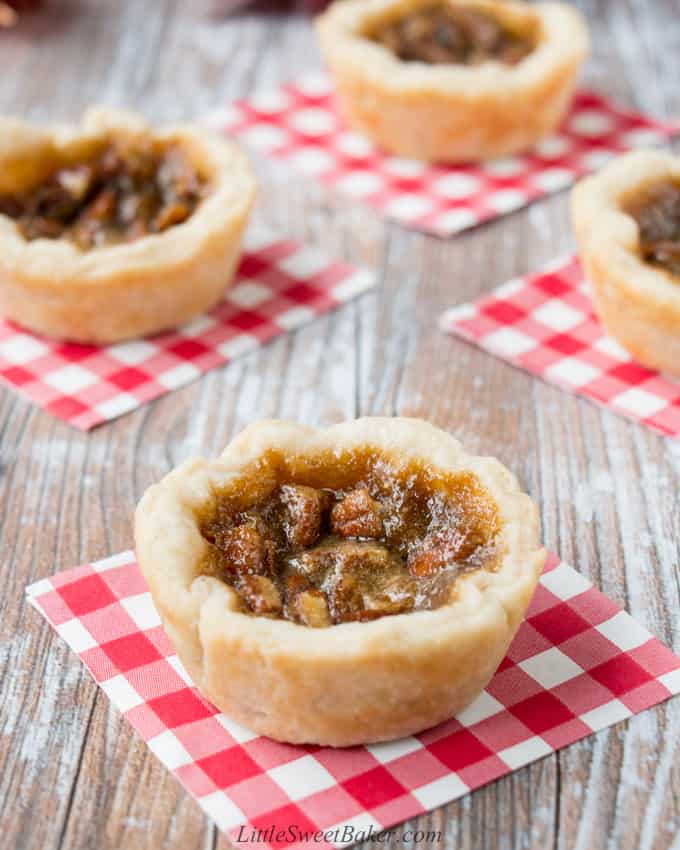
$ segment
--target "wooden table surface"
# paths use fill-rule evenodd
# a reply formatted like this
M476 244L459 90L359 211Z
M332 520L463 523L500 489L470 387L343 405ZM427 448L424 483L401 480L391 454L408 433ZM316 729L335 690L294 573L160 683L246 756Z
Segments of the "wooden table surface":
M454 433L474 452L496 455L516 473L541 507L545 542L665 642L679 651L680 445L528 376L436 330L441 311L573 248L564 194L446 242L403 229L296 178L289 182L260 164L261 192L257 214L262 220L349 260L378 270L378 291L106 426L84 435L2 388L0 394L0 846L3 850L216 849L230 846L132 731L60 639L24 601L26 584L61 569L131 547L133 509L144 488L189 455L217 453L235 432L258 417L277 416L324 424L364 414L419 415ZM0 111L38 119L75 119L86 105L98 102L135 107L155 119L192 118L204 110L319 64L309 20L304 14L268 12L215 20L205 12L210 2L53 0L42 13L24 18L14 31L0 33ZM680 848L680 700L674 700L582 741L417 820L420 827L441 830L445 850ZM588 84L660 117L678 117L680 110L680 0L583 0L594 34L594 55L585 72Z

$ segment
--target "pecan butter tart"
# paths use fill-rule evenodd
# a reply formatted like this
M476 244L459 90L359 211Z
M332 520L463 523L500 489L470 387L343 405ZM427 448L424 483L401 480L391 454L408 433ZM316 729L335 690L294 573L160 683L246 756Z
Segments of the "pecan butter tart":
M544 562L535 507L504 468L492 459L467 456L452 437L417 419L361 419L319 431L275 420L256 423L234 440L217 461L191 460L146 492L136 512L136 539L139 562L171 640L198 688L229 716L260 733L285 741L346 745L389 739L419 731L454 714L476 697L500 663L528 605Z
M566 3L541 3L533 5L513 0L338 0L318 20L317 28L322 49L336 84L341 105L349 123L389 152L405 156L453 163L486 159L525 150L555 128L567 110L579 68L589 49L588 31L580 13Z
M660 151L638 151L621 156L597 174L582 181L572 192L572 220L582 260L592 286L594 305L607 331L642 364L678 376L680 372L680 158Z
M44 335L84 342L111 342L160 331L188 321L218 303L232 276L239 254L241 237L254 195L254 183L246 160L231 144L190 124L154 131L136 114L94 108L86 113L81 126L46 129L10 119L0 120L0 313Z

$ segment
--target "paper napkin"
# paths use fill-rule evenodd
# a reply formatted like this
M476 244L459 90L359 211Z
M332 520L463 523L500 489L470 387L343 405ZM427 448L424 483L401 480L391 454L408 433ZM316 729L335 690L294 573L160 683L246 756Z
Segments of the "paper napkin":
M342 749L286 745L261 737L230 720L200 696L173 650L131 551L39 581L28 588L28 599L79 656L101 688L156 755L227 835L255 847L271 848L316 846L323 848L352 843L443 804L577 740L680 692L680 659L570 567L551 555L528 613L506 657L486 690L460 715L422 734L388 743Z
M382 153L365 137L348 129L340 116L330 80L324 73L312 73L277 89L261 91L226 108L213 111L206 119L208 124L237 138L255 151L353 198L362 200L387 217L414 228L446 237L520 208L541 197L563 189L582 176L601 167L611 157L626 150L663 143L680 129L679 125L657 121L636 112L621 109L595 92L583 90L576 93L570 113L559 130L540 142L530 153L464 166L431 165Z
M442 328L474 343L495 355L571 392L581 395L667 436L680 437L680 381L643 366L606 333L594 312L587 281L578 257L555 261L537 273L510 281L475 301L452 308L442 316Z

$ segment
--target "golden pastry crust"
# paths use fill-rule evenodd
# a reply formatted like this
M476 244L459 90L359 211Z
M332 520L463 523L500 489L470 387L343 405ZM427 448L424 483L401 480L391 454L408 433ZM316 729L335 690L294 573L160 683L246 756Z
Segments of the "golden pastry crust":
M137 509L135 531L138 560L166 629L180 657L199 689L230 717L259 733L287 742L347 746L411 735L446 719L469 704L487 684L502 659L524 615L544 564L545 552L539 545L539 522L535 506L510 473L494 459L467 455L453 437L418 419L365 418L318 430L283 421L265 420L248 427L215 462L197 458L182 465L145 493ZM504 553L495 571L479 570L460 577L453 602L437 609L386 617L368 622L350 622L317 630L285 620L253 616L240 611L235 592L220 580L199 573L208 544L200 532L197 514L249 465L275 451L291 460L368 447L400 461L424 460L437 470L474 472L497 505L501 523L500 540Z
M639 252L639 228L634 218L625 211L625 203L636 192L657 181L668 179L680 182L680 158L661 151L638 151L623 155L605 167L601 172L582 181L574 188L571 198L571 216L581 258L592 287L593 299L598 314L608 332L640 362L649 367L680 376L680 279L644 261Z
M567 3L541 3L534 5L503 0L447 0L485 11L517 29L526 29L535 33L536 46L524 60L512 67L492 61L473 68L462 65L428 65L417 62L402 62L386 48L361 35L369 28L430 4L432 0L345 0L333 4L316 21L322 51L334 77L341 105L349 123L390 153L426 160L454 163L482 160L524 151L553 130L567 113L578 71L589 49L588 31L582 15Z
M254 197L255 185L247 160L237 148L217 136L188 124L152 131L139 115L106 109L92 109L85 113L81 126L58 126L46 129L9 118L0 119L0 194L18 193L38 183L66 162L80 162L106 139L148 137L177 144L208 181L210 192L186 221L163 232L141 237L129 243L83 251L67 240L56 239L25 240L13 219L0 214L0 314L43 335L86 343L108 343L158 332L185 323L218 303L233 276L240 251L241 238Z

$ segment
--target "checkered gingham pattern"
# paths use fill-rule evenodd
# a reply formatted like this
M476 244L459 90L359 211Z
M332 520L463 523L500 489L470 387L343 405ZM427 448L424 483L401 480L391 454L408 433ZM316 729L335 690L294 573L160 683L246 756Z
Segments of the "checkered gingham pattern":
M330 259L317 251L286 238L277 237L264 228L251 226L246 234L243 254L233 287L227 291L224 299L213 311L170 333L103 347L60 343L41 338L10 322L0 319L0 379L43 409L83 430L119 416L191 381L210 370L316 318L370 288L375 280L370 273Z
M329 77L317 72L274 90L262 92L211 113L206 120L209 125L237 137L255 151L279 161L354 198L363 200L386 216L408 226L446 237L520 208L545 195L564 189L583 175L601 167L612 156L629 149L664 143L680 126L657 121L636 113L619 109L598 94L582 90L576 95L571 112L559 131L540 142L530 154L498 159L492 162L455 167L425 164L380 153L366 138L347 129L339 115Z
M478 300L455 307L444 313L441 320L443 328L548 381L587 398L665 435L678 438L680 434L680 381L643 366L606 333L594 312L587 281L578 257L555 261L538 273L510 281Z
M381 744L343 750L276 743L234 723L198 694L169 642L131 551L39 581L28 588L29 599L80 657L103 690L168 769L172 771L218 826L233 838L262 829L259 847L304 847L317 829L325 835L315 846L323 848L349 841L344 826L374 833L447 802L577 740L680 692L680 659L570 567L551 555L528 613L503 663L482 696L455 718L417 736Z

